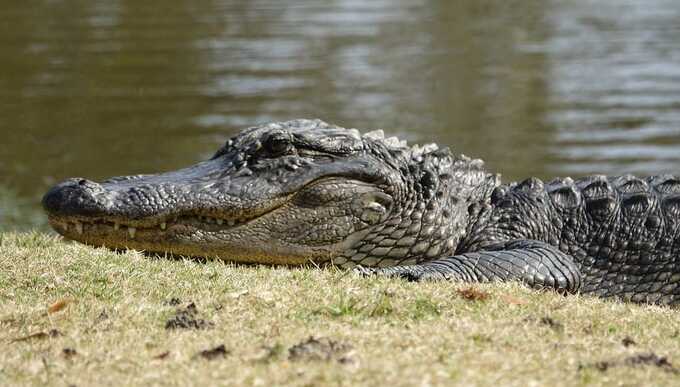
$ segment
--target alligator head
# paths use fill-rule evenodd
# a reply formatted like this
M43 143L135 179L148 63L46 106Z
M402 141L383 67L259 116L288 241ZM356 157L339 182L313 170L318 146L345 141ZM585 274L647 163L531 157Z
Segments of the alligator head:
M485 200L493 186L484 182L497 178L484 172L480 162L463 157L453 157L447 149L438 149L435 145L409 147L395 138L384 138L381 130L361 135L356 129L345 129L316 120L294 120L246 129L228 141L211 159L181 170L158 174L118 177L99 183L80 178L66 180L49 190L42 200L51 226L67 238L91 245L169 253L188 256L217 257L230 261L278 264L331 263L347 266L357 264L386 266L451 253L464 233L469 203Z

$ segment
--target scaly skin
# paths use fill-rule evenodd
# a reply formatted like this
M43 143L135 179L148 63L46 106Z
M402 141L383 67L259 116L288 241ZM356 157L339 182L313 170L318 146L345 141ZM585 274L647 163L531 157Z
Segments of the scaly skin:
M577 180L558 179L546 184L535 178L502 186L498 176L484 170L483 163L432 145L409 147L395 138L385 139L380 130L364 134L313 120L297 120L249 128L227 142L211 159L188 168L168 173L116 178L100 183L72 178L52 188L42 200L52 226L65 237L91 245L225 259L230 261L275 264L335 264L368 275L390 275L414 280L448 278L465 281L520 280L532 286L645 302L680 304L680 270L677 257L680 250L680 181L669 175L646 178L593 176Z

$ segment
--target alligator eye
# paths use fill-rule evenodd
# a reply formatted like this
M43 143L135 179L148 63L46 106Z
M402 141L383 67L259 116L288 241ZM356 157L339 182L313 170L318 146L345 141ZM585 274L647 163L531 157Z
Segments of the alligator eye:
M266 138L263 145L266 151L271 155L276 156L288 153L292 150L293 146L290 139L286 134L282 133L275 133Z

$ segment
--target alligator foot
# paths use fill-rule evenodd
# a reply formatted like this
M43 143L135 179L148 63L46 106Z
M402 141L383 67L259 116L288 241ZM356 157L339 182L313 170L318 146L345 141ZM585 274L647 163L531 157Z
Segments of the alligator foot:
M468 282L482 282L519 280L535 288L547 288L570 293L578 292L581 285L581 275L572 257L545 243L532 240L514 240L493 245L482 251L467 253L410 266L399 266L384 268L371 268L359 267L354 270L359 274L365 276L371 276L375 275L400 278L410 281L437 280L447 279Z

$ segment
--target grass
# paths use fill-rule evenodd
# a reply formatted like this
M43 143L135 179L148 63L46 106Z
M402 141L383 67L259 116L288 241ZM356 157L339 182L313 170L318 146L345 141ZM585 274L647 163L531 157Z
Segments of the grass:
M530 290L518 284L467 285L445 282L419 284L378 278L364 279L335 269L246 267L214 262L151 258L136 252L119 253L75 244L41 233L0 233L0 385L291 385L393 385L517 385L672 385L680 379L680 312L670 308L630 304Z

